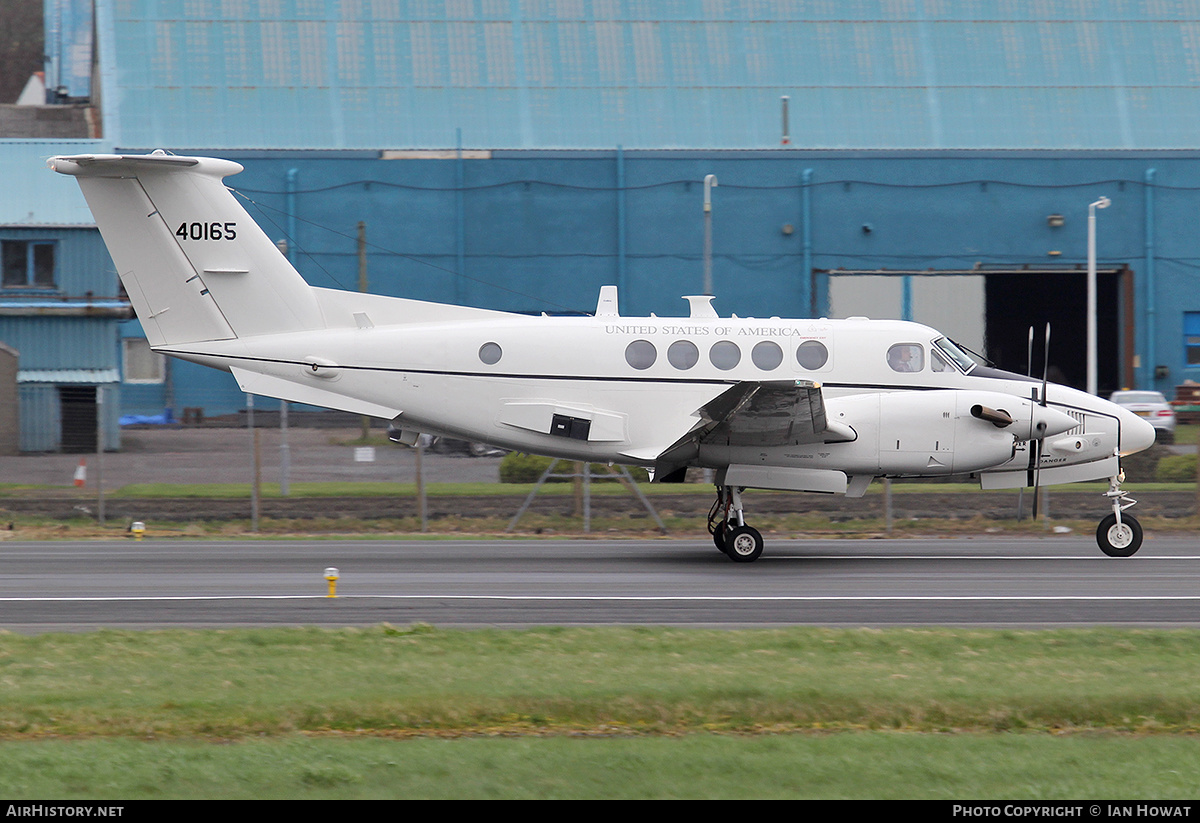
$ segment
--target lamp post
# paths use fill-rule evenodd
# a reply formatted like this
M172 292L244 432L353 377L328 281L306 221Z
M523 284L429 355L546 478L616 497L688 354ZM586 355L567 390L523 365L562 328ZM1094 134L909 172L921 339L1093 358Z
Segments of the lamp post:
M1087 393L1094 395L1098 393L1097 378L1097 337L1096 314L1097 309L1096 262L1096 210L1109 207L1111 201L1105 195L1088 206L1087 285Z

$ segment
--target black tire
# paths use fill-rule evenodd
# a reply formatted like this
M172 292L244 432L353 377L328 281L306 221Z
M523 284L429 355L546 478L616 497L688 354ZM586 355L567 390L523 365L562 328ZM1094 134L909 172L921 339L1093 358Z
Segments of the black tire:
M712 533L713 540L716 547L722 554L727 553L726 540L728 534L727 523L725 520L721 520L716 526Z
M728 531L726 539L726 553L734 562L745 563L753 562L762 554L764 543L761 534L752 527L743 525Z
M1142 544L1143 532L1139 522L1134 517L1127 515L1122 515L1120 527L1118 526L1115 514L1110 514L1101 520L1096 532L1097 542L1101 550L1110 557L1129 557L1136 553Z

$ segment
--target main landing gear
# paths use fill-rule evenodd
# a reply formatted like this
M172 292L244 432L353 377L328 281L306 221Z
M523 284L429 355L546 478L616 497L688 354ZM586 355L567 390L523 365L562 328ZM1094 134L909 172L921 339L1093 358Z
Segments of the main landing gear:
M745 524L740 493L742 489L730 486L717 486L717 499L710 510L708 521L708 527L717 548L735 562L745 563L754 562L762 553L764 544L761 534L754 528Z
M741 496L742 488L722 485L717 487L715 500L708 517L708 526L716 548L735 562L744 563L754 562L762 553L764 544L761 534L754 528L745 524ZM1124 512L1137 503L1120 486L1124 479L1124 472L1110 478L1110 487L1106 495L1111 502L1112 512L1100 521L1096 533L1097 543L1105 554L1112 557L1130 557L1140 549L1143 539L1143 530L1137 519Z
M1110 479L1110 488L1106 495L1111 500L1113 512L1101 520L1096 533L1098 546L1107 555L1113 557L1128 557L1136 553L1142 544L1143 532L1139 522L1131 515L1122 514L1126 510L1137 503L1120 486L1125 474L1122 472Z

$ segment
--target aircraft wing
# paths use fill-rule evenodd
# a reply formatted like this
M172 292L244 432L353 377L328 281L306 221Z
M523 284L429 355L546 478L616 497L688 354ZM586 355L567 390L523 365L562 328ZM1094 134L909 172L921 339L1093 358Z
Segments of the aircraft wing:
M695 427L659 455L656 461L656 475L667 475L687 465L696 455L700 444L715 444L737 446L767 446L853 440L856 436L852 429L841 424L832 424L828 421L820 385L809 381L745 381L735 384L696 411L699 421Z

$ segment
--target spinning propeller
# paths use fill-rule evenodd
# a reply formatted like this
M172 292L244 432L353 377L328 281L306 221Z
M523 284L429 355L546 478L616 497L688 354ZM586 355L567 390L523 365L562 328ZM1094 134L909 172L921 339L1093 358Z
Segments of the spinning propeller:
M1037 421L1035 426L1033 419L1036 413L1036 405L1031 410L1031 439L1029 471L1032 475L1033 497L1032 519L1036 520L1038 516L1040 492L1040 466L1046 429L1046 423L1042 420ZM1047 408L1048 367L1051 326L1047 324L1045 330L1044 356L1042 385L1040 395L1036 399L1042 408ZM1029 370L1032 371L1032 355L1034 331L1032 325L1029 330L1028 355Z

